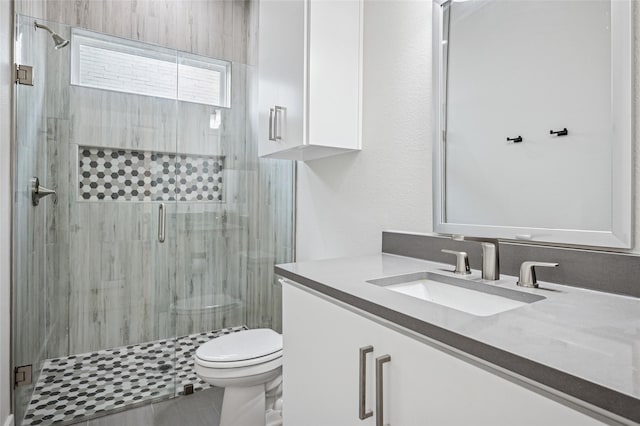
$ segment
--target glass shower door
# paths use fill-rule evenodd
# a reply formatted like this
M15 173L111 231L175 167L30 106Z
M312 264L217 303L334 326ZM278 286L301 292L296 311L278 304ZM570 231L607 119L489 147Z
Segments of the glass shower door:
M178 105L178 151L181 162L180 188L176 226L178 230L177 242L178 246L175 313L178 337L204 333L201 343L212 337L214 331L229 327L242 327L245 323L245 308L243 286L246 279L246 269L242 255L247 246L247 223L242 221L243 214L239 200L243 198L243 174L245 143L244 103L231 102L231 93L234 100L243 96L243 87L235 77L240 66L227 62L180 52L178 56L179 72L179 91L183 100Z
M18 420L23 417L46 355L46 345L48 331L46 309L48 304L46 267L47 215L52 209L52 197L41 200L38 207L32 205L32 179L39 176L41 185L48 185L46 164L47 152L47 122L45 113L46 87L43 83L46 77L48 39L34 32L33 20L17 16L16 29L15 62L26 70L25 66L31 66L33 85L21 84L16 86L15 107L16 126L13 165L14 198L13 211L13 286L12 353L13 367L23 368L25 383L15 389L14 396L15 405L14 414ZM33 377L30 385L28 376Z
M273 271L275 264L293 260L293 238L295 165L291 161L258 159L257 135L253 126L257 121L256 69L240 62L226 62L178 52L179 70L188 76L192 73L191 67L221 74L198 82L198 96L178 103L178 153L186 162L193 177L179 178L188 192L179 194L177 222L176 328L178 336L200 334L202 341L213 338L217 329L232 332L244 327L281 329L281 290ZM188 88L195 78L183 84Z
M161 95L175 85L176 53L172 50L73 28L70 50L69 122L68 155L69 172L65 177L69 195L69 258L61 260L67 269L69 298L67 355L81 354L90 367L97 365L97 393L88 398L96 410L110 411L160 398L172 397L175 393L175 328L170 309L174 282L175 234L170 218L175 207L175 169L173 165L176 147L176 100ZM165 79L159 78L162 71L166 73Z
M154 60L153 66L177 69L175 50L136 46L134 42L82 31L54 23L37 21L72 43L58 49L48 30L34 28L35 19L19 15L16 20L16 63L33 67L33 86L16 85L16 125L14 181L14 211L13 354L14 366L32 365L32 384L16 387L15 410L17 424L46 424L78 421L137 404L175 395L175 322L171 307L174 295L176 245L175 218L176 100L137 91L120 78L126 74L122 67L139 65L136 61ZM40 185L56 191L57 204L53 195L41 199L37 206L32 205L32 179L38 176ZM115 63L122 72L107 68Z

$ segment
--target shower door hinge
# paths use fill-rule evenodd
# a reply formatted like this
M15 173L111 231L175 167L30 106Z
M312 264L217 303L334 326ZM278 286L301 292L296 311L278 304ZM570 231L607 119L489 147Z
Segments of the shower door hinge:
M33 71L32 66L20 65L16 65L16 78L15 82L18 84L27 85L33 86Z
M16 367L14 373L14 386L28 385L32 383L32 365L26 365L24 366Z

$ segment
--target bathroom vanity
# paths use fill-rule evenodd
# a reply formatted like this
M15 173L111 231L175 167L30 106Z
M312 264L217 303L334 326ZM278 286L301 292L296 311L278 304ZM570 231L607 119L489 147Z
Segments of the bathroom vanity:
M522 289L516 286L517 277L503 275L499 281L483 281L477 271L463 279L469 284L462 295L468 291L500 296L502 291L519 293L524 296L513 306L498 307L498 312L469 312L465 306L448 307L446 298L430 302L392 289L403 276L413 279L412 274L425 272L445 286L447 280L455 278L450 265L383 253L366 257L303 262L277 266L276 270L283 278L284 391L286 395L285 424L326 425L386 424L407 426L425 424L544 425L635 424L640 421L640 376L638 370L640 344L636 333L640 314L640 299L542 282L539 289ZM470 300L493 306L490 300L482 302L472 296Z

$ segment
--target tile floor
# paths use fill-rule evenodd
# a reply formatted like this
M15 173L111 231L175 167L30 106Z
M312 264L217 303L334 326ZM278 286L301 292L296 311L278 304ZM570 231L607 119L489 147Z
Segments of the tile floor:
M142 407L129 410L88 421L75 424L82 426L219 426L220 413L224 391L222 388L210 388L191 395L151 404Z
M210 389L209 385L197 379L193 367L193 354L198 346L214 338L246 329L242 326L181 337L177 339L167 339L49 360L45 361L22 425L73 424L98 415L106 414L112 410L119 410L129 405L159 398L181 395L185 385L192 384L195 391ZM121 413L126 416L151 416L149 410L154 405L158 411L170 400ZM195 400L190 396L183 398L177 398L174 404L166 405L176 409Z

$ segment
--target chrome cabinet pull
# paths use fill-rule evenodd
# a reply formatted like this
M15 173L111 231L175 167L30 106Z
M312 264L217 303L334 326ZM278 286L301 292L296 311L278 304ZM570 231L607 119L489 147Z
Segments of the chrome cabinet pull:
M383 388L384 384L383 373L383 368L384 364L391 361L390 355L384 355L376 358L376 426L384 426L383 420L384 414L383 406L384 404L384 393Z
M285 107L279 106L276 105L274 109L274 129L273 134L274 140L282 140L282 137L280 133L279 135L279 130L281 126L279 123L278 116L279 118L279 113L283 113L286 109Z
M362 420L372 416L373 414L372 410L367 410L366 407L366 355L373 352L373 346L369 345L359 349L359 418Z
M165 203L160 203L159 205L158 228L158 240L161 244L165 242L166 218L166 212Z
M269 131L268 138L271 142L276 140L273 134L274 127L273 125L275 108L270 108L269 115Z

